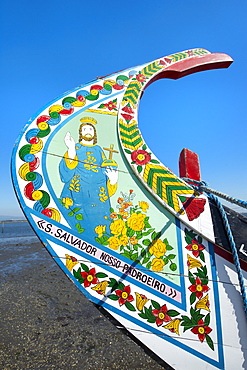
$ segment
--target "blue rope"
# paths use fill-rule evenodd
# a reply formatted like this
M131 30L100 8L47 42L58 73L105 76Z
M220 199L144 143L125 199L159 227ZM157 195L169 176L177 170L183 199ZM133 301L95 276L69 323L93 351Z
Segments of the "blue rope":
M205 191L209 199L213 200L217 205L221 215L223 222L228 238L230 244L234 262L238 276L243 302L245 314L247 319L247 295L245 287L244 280L241 268L238 254L235 242L232 234L230 225L224 209L221 203L218 198L214 195L210 193L211 189L207 187L205 182L200 182L195 180L184 178L185 181L196 184L192 185L196 190L201 191ZM243 204L239 204L235 201L232 202L247 208L247 202L239 201ZM216 191L212 191L215 193L219 193L225 195L225 194ZM227 196L224 199L228 198L235 199Z
M247 295L243 276L241 268L238 254L235 242L232 234L230 225L224 209L221 203L217 197L212 194L207 194L208 198L213 200L217 205L221 215L223 222L229 241L230 244L234 262L238 276L243 302L245 314L247 319Z
M196 185L197 186L197 190L203 192L203 191L207 193L214 194L228 201L244 208L247 208L247 202L242 200L236 199L238 198L231 197L228 195L213 189L209 188L207 183L203 181L199 181L187 178L182 178L187 182L189 182Z

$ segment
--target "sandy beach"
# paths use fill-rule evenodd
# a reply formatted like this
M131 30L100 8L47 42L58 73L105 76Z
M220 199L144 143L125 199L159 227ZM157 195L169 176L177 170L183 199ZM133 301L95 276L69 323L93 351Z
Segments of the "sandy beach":
M39 241L29 241L19 244L17 238L15 241L2 245L0 252L0 282L1 286L0 313L1 326L0 337L0 368L4 370L13 369L90 369L98 370L119 369L140 369L157 370L165 368L145 353L143 349L114 326L92 303L87 300L69 280L55 263Z

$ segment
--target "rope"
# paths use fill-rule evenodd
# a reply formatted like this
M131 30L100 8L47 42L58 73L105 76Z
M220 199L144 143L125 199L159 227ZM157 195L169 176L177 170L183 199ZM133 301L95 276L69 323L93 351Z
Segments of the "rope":
M228 201L244 208L247 208L247 202L242 200L236 199L238 198L231 197L228 195L208 187L206 182L202 181L197 181L192 179L186 178L181 178L185 181L196 185L197 186L197 190L202 191L203 191L209 194L213 194L222 198Z
M243 301L244 309L246 316L247 320L247 295L244 283L244 279L241 268L238 254L235 242L232 234L230 225L225 211L221 203L217 197L212 194L216 194L229 201L237 204L247 209L247 202L241 201L234 198L228 196L220 192L210 189L204 181L200 182L192 179L182 178L186 181L195 184L195 188L200 191L205 191L209 199L213 200L217 205L221 215L224 227L226 231L231 248L233 259L236 269L238 276L239 283Z

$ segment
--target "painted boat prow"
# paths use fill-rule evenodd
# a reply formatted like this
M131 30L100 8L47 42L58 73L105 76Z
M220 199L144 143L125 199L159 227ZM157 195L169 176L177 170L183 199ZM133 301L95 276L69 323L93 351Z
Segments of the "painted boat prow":
M157 356L173 369L221 369L244 368L246 361L246 322L236 273L233 264L215 253L215 236L208 198L161 163L145 142L138 127L138 104L145 88L159 78L179 78L199 71L228 67L232 62L232 58L225 54L211 53L204 49L193 49L173 54L97 79L66 93L46 106L30 119L17 141L12 155L12 179L19 202L28 220L52 257L83 294Z

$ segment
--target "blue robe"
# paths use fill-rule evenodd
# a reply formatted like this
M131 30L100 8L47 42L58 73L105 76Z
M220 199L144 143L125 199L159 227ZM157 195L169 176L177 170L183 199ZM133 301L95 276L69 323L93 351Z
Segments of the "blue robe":
M104 152L98 145L88 146L78 143L76 145L76 157L71 163L68 158L68 154L66 153L60 163L59 169L61 181L65 183L61 193L60 200L63 206L61 209L63 215L71 227L81 233L82 238L88 237L91 239L98 235L93 231L97 225L104 225L109 226L110 205L107 182L109 182L108 178L105 173L105 167L100 167L106 159Z

